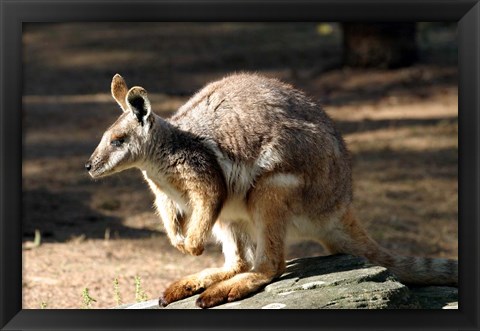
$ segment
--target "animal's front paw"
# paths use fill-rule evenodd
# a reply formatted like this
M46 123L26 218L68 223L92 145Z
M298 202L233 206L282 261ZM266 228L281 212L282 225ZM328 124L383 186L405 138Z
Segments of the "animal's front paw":
M200 242L195 241L190 238L186 238L186 240L184 242L184 248L185 252L191 255L196 256L200 255L203 253L204 249L204 244Z
M183 236L178 236L173 240L172 241L172 245L176 248L181 252L184 254L187 254L187 252L185 249L185 240Z

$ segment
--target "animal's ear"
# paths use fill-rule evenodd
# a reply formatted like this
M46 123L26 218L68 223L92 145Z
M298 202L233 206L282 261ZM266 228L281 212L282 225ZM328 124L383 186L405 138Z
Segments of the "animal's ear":
M121 75L117 74L113 77L111 84L111 93L113 97L120 106L124 112L128 110L128 107L126 103L126 97L128 90L128 88L125 81Z
M128 92L126 97L126 101L130 109L142 125L145 124L146 121L151 112L151 105L149 100L147 96L147 91L141 87L136 86L131 88Z

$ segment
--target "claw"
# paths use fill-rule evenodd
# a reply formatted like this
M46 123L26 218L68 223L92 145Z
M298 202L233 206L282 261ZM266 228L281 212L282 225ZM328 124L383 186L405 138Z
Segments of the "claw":
M205 301L204 301L202 297L201 297L197 298L197 299L195 304L200 308L205 309L209 308L209 307Z
M159 306L164 307L165 307L169 304L163 296L163 294L159 299Z

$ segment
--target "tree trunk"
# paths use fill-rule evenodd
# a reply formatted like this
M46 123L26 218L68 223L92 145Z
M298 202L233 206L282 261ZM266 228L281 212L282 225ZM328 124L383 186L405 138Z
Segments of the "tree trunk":
M345 66L368 68L395 68L408 66L414 63L418 58L416 42L416 31L415 22L409 23L343 23L344 49L344 56L343 61Z

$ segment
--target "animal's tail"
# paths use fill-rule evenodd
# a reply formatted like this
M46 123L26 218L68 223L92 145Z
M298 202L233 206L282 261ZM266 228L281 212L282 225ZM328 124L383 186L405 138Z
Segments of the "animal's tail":
M350 209L343 216L339 226L343 227L332 231L331 239L324 243L331 252L338 253L345 253L364 257L374 263L385 267L397 276L400 281L406 284L419 285L439 285L458 286L458 263L456 260L436 258L419 257L401 256L395 255L382 247L368 235L354 216Z

